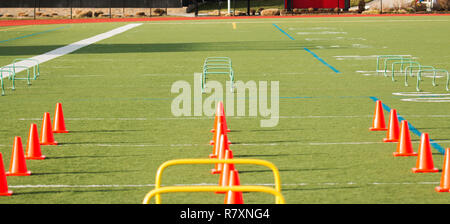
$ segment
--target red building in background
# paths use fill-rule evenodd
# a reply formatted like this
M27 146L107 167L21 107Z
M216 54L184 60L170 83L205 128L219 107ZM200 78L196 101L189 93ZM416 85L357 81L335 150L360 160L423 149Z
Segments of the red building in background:
M285 0L285 9L304 8L316 8L320 9L325 8L339 8L347 10L348 9L350 4L350 0Z

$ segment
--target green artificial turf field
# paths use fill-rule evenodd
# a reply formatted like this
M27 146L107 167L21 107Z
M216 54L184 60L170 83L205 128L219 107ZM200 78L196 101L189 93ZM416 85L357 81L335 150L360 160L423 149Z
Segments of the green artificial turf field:
M375 107L374 99L380 99L387 107L394 108L420 132L426 132L442 148L450 147L450 109L446 95L429 97L397 95L392 93L415 92L416 76L409 78L409 86L405 88L402 75L395 81L376 73L376 55L409 55L422 64L450 70L450 16L388 17L297 18L145 22L140 26L40 65L41 76L28 87L25 81L16 81L16 91L10 90L10 81L5 80L6 94L0 98L0 151L3 155L5 170L9 168L14 136L21 136L25 149L30 123L38 124L39 132L44 112L50 112L53 119L56 102L62 102L68 134L55 134L58 146L42 146L42 153L48 157L42 161L27 160L27 166L33 175L26 177L7 177L9 188L15 193L9 197L0 197L1 204L32 203L116 203L139 204L153 187L157 166L170 159L207 158L213 149L208 143L212 140L214 116L188 117L175 117L171 111L172 100L179 94L170 93L172 84L182 79L194 86L194 73L201 72L205 57L224 56L232 58L236 81L279 81L279 123L274 127L260 127L261 116L227 116L233 158L252 158L271 161L280 171L283 195L289 204L322 203L450 203L450 193L436 193L434 189L439 184L442 173L413 174L410 170L416 165L416 157L392 157L397 144L381 142L387 133L369 131ZM0 28L0 65L8 65L16 58L29 58L125 25L126 23L82 24L25 26L15 29ZM163 177L163 186L202 184L217 184L219 176L210 174L211 165L185 165L168 168ZM241 185L273 186L273 174L267 168L251 165L237 165ZM175 193L162 195L163 203L223 203L225 195L210 193ZM440 75L434 88L429 77L425 77L420 86L424 93L445 94L446 76ZM274 203L273 195L260 193L243 193L244 203ZM444 155L432 147L435 166L442 170ZM418 151L419 137L411 132L414 150ZM208 78L225 84L227 77L218 75ZM417 98L436 99L441 102L415 102ZM390 114L385 110L386 123Z

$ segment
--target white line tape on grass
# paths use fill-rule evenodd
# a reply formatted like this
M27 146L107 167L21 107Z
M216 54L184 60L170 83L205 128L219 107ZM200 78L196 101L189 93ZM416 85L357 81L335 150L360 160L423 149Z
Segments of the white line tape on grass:
M45 62L70 53L75 51L79 49L119 34L136 27L142 25L142 23L132 23L134 24L129 24L98 35L76 42L68 45L37 56L30 58L36 60L41 64ZM16 73L23 71L27 68L33 67L36 63L26 60L28 61L21 61L14 64L17 66L21 66L16 69ZM9 74L4 76L5 77L9 77ZM13 64L9 64L11 65L6 66L13 66Z
M159 120L211 120L215 117L209 117L203 116L201 117L160 117L146 118L142 117L130 118L65 118L65 120L72 121L136 121ZM332 118L330 119L337 118L370 118L374 116L372 115L314 115L310 115L306 116L280 116L277 118L284 119L327 119ZM427 118L446 117L450 117L450 114L435 114L437 115L430 114L422 115L414 114L409 115L402 115L408 117ZM256 119L259 117L247 116L231 116L226 119ZM41 121L43 118L19 118L16 120L25 121Z
M120 185L116 184L106 185L95 184L93 185L17 185L7 186L10 188L16 188L14 189L23 188L117 188L138 187L155 187L155 184L140 184ZM369 183L359 183L353 182L341 183L327 182L325 183L290 183L280 184L283 186L308 186L325 185L356 185L360 184L367 185L365 184L374 185L411 185L415 184L420 185L439 185L439 182L403 182L381 183L377 182ZM187 183L185 184L173 184L173 186L216 186L218 183ZM249 185L266 186L274 186L274 183L249 183ZM165 186L164 184L160 186Z
M450 94L444 93L446 94L434 94L430 92L395 92L397 93L392 93L393 95L402 96L427 96L431 97L444 96L450 96Z
M447 22L450 20L438 19L440 20L430 19L422 19L400 20L370 20L366 19L362 20L322 20L318 21L306 20L295 20L291 19L287 20L278 19L280 20L275 20L253 21L238 21L234 20L232 21L202 21L180 22L169 21L167 22L162 22L156 21L146 22L145 25L197 25L220 24L229 24L233 23L240 24L261 24L284 23L310 23L308 24L317 23L363 23L381 23L404 22Z
M432 98L415 98L401 99L401 101L416 102L428 102L435 103L450 102L450 97L446 97L440 98L430 97Z

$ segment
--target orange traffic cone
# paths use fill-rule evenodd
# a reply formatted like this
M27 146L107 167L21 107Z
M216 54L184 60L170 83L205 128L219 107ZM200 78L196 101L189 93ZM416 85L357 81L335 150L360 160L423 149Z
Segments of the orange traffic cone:
M391 109L390 113L390 117L388 126L387 137L382 140L385 142L398 142L399 140L399 131L400 133L399 123L397 115L397 111L395 109Z
M55 116L53 122L53 133L67 133L70 131L66 130L63 113L62 106L62 104L61 103L57 103L55 111Z
M227 149L228 151L229 149L229 148L228 144L223 143L227 141L227 136L225 135L221 135L219 146L219 148L217 152L217 159L225 159ZM216 163L215 166L215 168L211 170L212 175L213 174L217 174L220 173L223 169L223 163Z
M387 129L385 123L385 119L383 110L382 106L382 102L379 100L377 100L376 103L375 113L373 118L372 127L368 130L373 131L386 131Z
M223 132L221 127L222 127L221 123L220 121L216 123L217 128L215 129L214 136L214 140L209 144L213 145L213 153L208 156L211 158L216 158L218 157L218 153L220 145L220 137L222 136L222 132Z
M445 152L445 156L444 163L442 171L441 181L440 182L440 186L439 186L434 189L438 192L450 192L450 148L447 148Z
M47 112L44 113L44 114L41 131L40 141L40 145L56 145L58 144L54 139L53 133L51 125L50 114Z
M217 106L215 116L214 127L215 128L210 131L215 133L217 125L217 122L221 121L223 125L224 129L226 132L230 132L230 128L229 130L226 123L225 115L225 111L223 105L224 104L220 101Z
M7 176L28 176L32 173L31 172L27 170L26 164L23 147L22 144L21 137L17 136L15 138L13 150L12 157L10 165L9 172L6 173Z
M228 129L228 128L226 120L225 109L224 111L223 103L221 108L222 112L222 117L221 115L222 120L221 120L223 124L223 127L226 132L230 132L232 130Z
M429 136L428 133L422 133L421 137L421 141L418 153L418 156L416 164L416 168L412 168L413 173L421 173L436 172L440 171L438 169L434 167L432 156L431 148L429 140Z
M218 143L217 145L218 149L217 150L217 156L214 158L220 159L224 159L224 153L225 147L223 143L224 141L224 135L220 135L219 145ZM215 166L215 168L211 170L211 174L216 174L220 173L222 164L216 163ZM219 167L220 164L220 169Z
M46 158L41 152L41 148L40 146L38 133L37 126L36 124L31 124L30 128L29 135L28 139L26 152L25 159L38 160L42 160Z
M405 120L404 119L401 123L401 132L399 141L397 145L397 151L392 154L395 156L417 156L417 153L414 152L412 146L408 124L409 123Z
M225 204L244 204L243 197L243 193L241 192L229 191L226 193L224 205ZM229 185L230 187L235 186L239 186L240 184L240 183L237 170L231 170L230 173L230 181Z
M228 163L224 163L223 166L219 181L219 186L227 186L229 185L230 177L230 171L234 170L234 164ZM226 150L226 154L225 159L226 160L232 159L232 154L231 150ZM227 193L225 192L215 192L218 193Z
M2 154L0 152L0 196L9 196L13 194L13 192L8 190L8 187L7 180L4 167Z

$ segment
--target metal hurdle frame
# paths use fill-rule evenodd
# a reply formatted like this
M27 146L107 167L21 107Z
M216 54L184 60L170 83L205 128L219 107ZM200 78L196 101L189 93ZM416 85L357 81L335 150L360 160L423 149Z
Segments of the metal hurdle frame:
M155 204L161 204L161 193L178 192L207 192L228 191L263 192L273 194L275 197L275 203L280 204L286 203L281 193L281 184L279 172L275 165L267 161L258 159L180 159L176 160L169 160L160 165L156 174L155 189L146 194L142 204L149 204L152 197L155 197ZM267 187L246 185L247 186L233 186L229 187L219 186L177 186L161 187L161 180L163 171L168 167L176 165L205 164L218 164L216 163L239 164L259 165L269 167L274 174L275 188L271 188Z
M417 64L419 65L415 66L407 66L404 71L405 79L405 86L409 86L407 82L408 81L407 79L408 75L407 73L409 69L409 76L412 77L413 77L413 72L412 72L414 68L418 68L418 70L423 69L421 68L432 69L436 69L432 66L426 66L420 65L418 62ZM419 81L422 81L420 76L418 76ZM436 73L435 71L434 73Z
M433 86L437 86L435 79L436 79L436 72L445 72L447 74L446 91L450 91L449 86L450 77L449 76L449 72L447 70L443 69L421 69L418 71L418 75L416 89L419 93L421 91L419 85L421 80L421 76L422 72L427 71L433 71L434 73L433 79L432 82Z
M398 57L394 57L392 58L388 58L384 59L384 73L383 73L386 78L387 76L387 72L388 62L391 61L396 61L400 60L400 63L407 62L409 62L413 60L409 58ZM401 72L403 69L403 63L402 66L400 70Z
M394 77L395 75L395 66L396 64L400 64L401 66L399 72L403 72L404 65L407 64L412 65L414 63L419 63L415 61L412 60L414 59L405 59L398 62L393 62L391 66L391 77L393 82L395 82L396 81Z
M208 73L209 74L228 74L230 78L231 86L230 91L233 92L234 86L234 72L232 66L232 62L230 58L228 57L207 57L204 62L201 80L201 88L202 93L205 93L206 81Z
M10 76L14 74L13 73L12 71L1 68L0 69L0 77L1 91L1 95L4 96L5 94L4 84L3 79L4 79L3 74L5 72L10 74ZM15 90L14 86L14 82L13 84L13 86L12 90Z
M35 80L40 76L39 61L37 59L27 58L20 58L13 60L13 67L15 72L16 63L22 61L30 61L34 63L33 68L33 79Z
M384 59L393 58L403 58L405 59L411 56L395 55L380 55L378 56L377 57L377 64L376 71L378 75L380 70L379 68L380 62L381 59L386 58ZM386 77L387 77L386 73L386 69L385 68L384 75ZM386 63L386 61L383 62Z
M12 80L14 88L15 90L15 80L27 80L27 84L30 85L31 85L30 70L30 68L26 66L14 65L16 66L12 65L14 66L5 66L2 68L11 69L12 69L13 74L10 76L9 77L10 80ZM16 71L15 73L16 68L22 68L26 70L27 72L27 77L25 78L17 78L16 75Z

